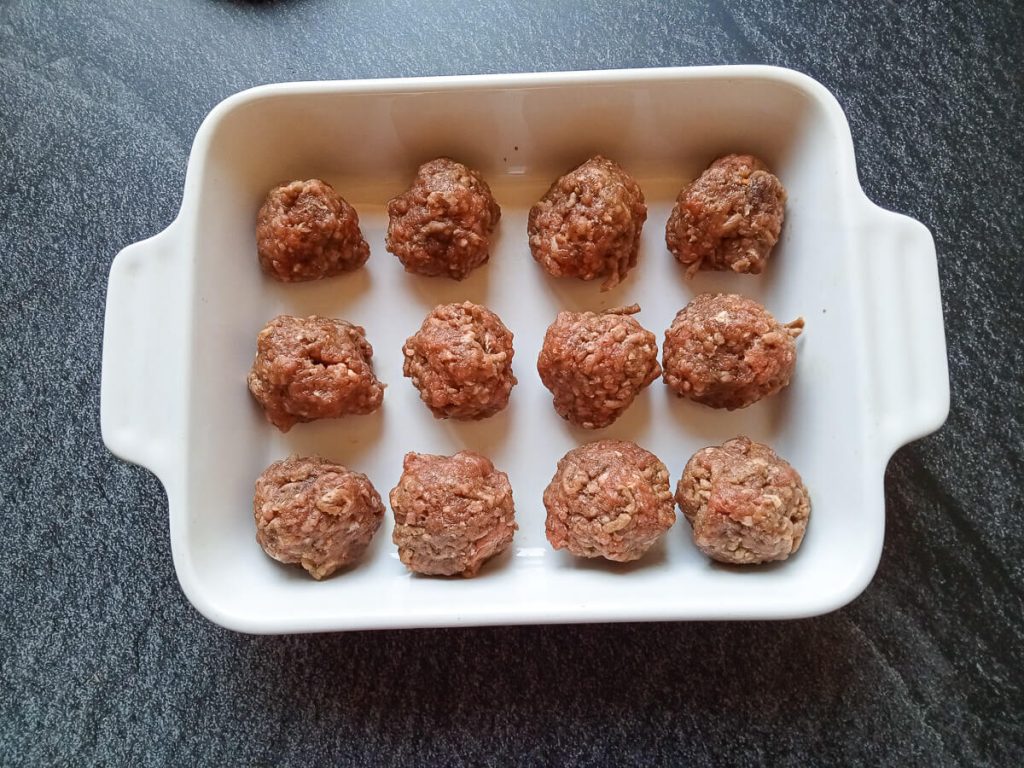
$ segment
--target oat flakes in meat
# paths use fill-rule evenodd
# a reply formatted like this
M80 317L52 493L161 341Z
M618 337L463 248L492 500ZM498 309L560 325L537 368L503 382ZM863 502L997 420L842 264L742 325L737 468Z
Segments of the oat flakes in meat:
M655 336L640 325L632 316L641 310L635 305L607 310L601 313L562 311L547 329L537 365L542 382L552 394L556 413L576 425L588 429L607 427L622 415L641 391L661 375Z
M387 206L390 219L386 240L386 248L397 256L408 272L426 276L447 276L461 281L474 269L489 261L491 235L500 218L500 209L483 177L476 171L448 158L439 158L421 165L412 184L407 191L389 201Z
M683 514L692 526L694 542L701 551L716 561L733 564L756 564L786 559L798 550L805 534L811 509L808 492L796 470L766 445L755 442L746 437L738 437L718 446L707 447L694 454L687 464L676 490L676 499Z
M473 420L489 417L507 406L512 388L517 382L512 370L513 348L513 335L495 313L480 305L466 302L441 305L430 312L417 333L408 338L403 348L403 374L410 378L420 393L420 397L436 417Z
M505 550L510 545L516 528L512 490L506 474L496 469L489 459L473 451L461 451L452 456L409 453L405 456L401 478L389 496L395 519L393 537L402 563L416 574L473 577L487 560Z
M385 386L375 376L372 366L373 351L362 327L344 321L314 316L304 318L282 315L271 321L260 333L257 340L257 353L247 380L250 392L263 409L268 420L284 433L297 423L354 414L369 414L381 406Z
M717 159L696 179L681 190L666 226L666 244L691 277L698 270L731 270L738 273L758 274L762 271L780 235L787 195L781 181L755 156L731 154Z
M257 215L256 239L260 264L266 274L282 282L309 281L333 276L357 269L368 260L369 248L360 230L358 216L352 206L339 195L330 184L318 179L296 181L276 187L269 192Z
M641 231L647 215L644 196L635 179L616 163L601 156L595 156L553 183L542 199L531 207L528 222L529 245L534 258L554 277L567 276L587 280L603 278L601 290L607 290L618 284L637 263Z
M566 549L575 556L603 558L623 562L639 559L676 520L667 467L655 456L629 441L601 440L586 444L570 451L558 462L556 473L544 492L543 499L547 512L546 535L554 549Z
M678 395L715 408L737 409L746 407L762 398L776 393L788 385L796 364L796 339L801 333L805 322L800 318L782 325L757 301L734 294L700 294L677 314L665 336L662 365L666 384Z
M254 512L258 542L269 557L283 563L301 565L310 575L319 580L356 561L362 556L383 520L384 506L378 493L366 476L319 457L293 457L270 464L255 483Z

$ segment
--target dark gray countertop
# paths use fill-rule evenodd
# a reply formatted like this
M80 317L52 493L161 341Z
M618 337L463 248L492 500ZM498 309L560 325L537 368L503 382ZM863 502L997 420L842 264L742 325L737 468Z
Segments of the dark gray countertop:
M1024 635L1022 379L1024 375L1024 167L1024 5L1005 2L821 2L603 3L497 2L485 10L459 2L232 2L208 0L96 0L91 3L0 1L0 390L2 394L0 580L0 763L5 764L653 764L1019 764L1024 753ZM191 138L208 109L230 93L258 83L289 80L747 62L787 65L816 77L835 93L850 118L864 188L875 201L926 222L938 245L952 380L952 412L942 432L898 451L886 472L887 540L878 575L861 598L833 615L797 622L537 627L272 637L241 636L211 625L191 608L178 587L170 557L164 493L154 477L107 454L98 429L101 336L107 269L118 248L161 230L177 213Z

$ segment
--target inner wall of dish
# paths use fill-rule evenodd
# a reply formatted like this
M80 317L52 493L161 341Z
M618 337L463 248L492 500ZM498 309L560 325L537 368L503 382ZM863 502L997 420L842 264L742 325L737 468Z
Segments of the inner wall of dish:
M853 315L844 278L850 259L836 180L837 150L817 105L802 91L773 81L698 81L589 86L394 94L329 94L268 97L242 104L223 117L212 138L198 186L198 213L190 246L195 264L192 389L190 396L187 539L195 573L227 615L330 617L449 614L469 619L523 615L570 618L598 605L609 614L642 610L718 615L729 605L746 612L793 604L795 594L841 591L871 547L859 513L864 504L857 422L836 416L856 409L856 351L849 330ZM741 434L768 442L799 469L811 492L815 510L803 549L785 564L739 572L712 565L693 548L682 516L657 548L640 562L623 567L552 552L544 538L542 491L564 451L600 436L635 440L666 462L674 485L693 450ZM405 571L390 540L391 512L362 564L324 583L315 583L299 569L272 563L255 543L251 509L253 481L268 463L293 453L326 455L368 475L384 498L397 481L405 451L451 453L465 447L484 452L511 476L520 528L511 551L493 562L473 581L416 578ZM560 308L599 309L638 301L640 322L661 338L676 311L698 292L736 291L760 299L784 322L802 314L807 321L794 382L784 393L739 412L716 411L675 399L659 380L609 429L592 432L572 427L555 414L534 367L545 329ZM266 423L247 393L245 381L260 327L278 313L338 316L365 325L379 376L388 385L383 409L374 415L297 426L285 436ZM531 259L525 235L528 209L558 175L598 152L619 161L639 179L649 205L639 265L617 289L600 294L598 284L549 278ZM701 274L689 282L664 246L664 225L678 190L716 156L733 151L755 152L777 172L789 191L786 225L766 275ZM387 199L406 187L419 163L449 154L484 172L504 213L490 263L462 283L407 275L384 247ZM401 373L401 345L435 304L469 299L492 307L515 333L515 371L519 379L508 410L481 423L435 421ZM282 285L262 277L255 257L254 215L268 189L281 181L318 176L329 180L356 207L372 253L366 268L347 276L312 284Z

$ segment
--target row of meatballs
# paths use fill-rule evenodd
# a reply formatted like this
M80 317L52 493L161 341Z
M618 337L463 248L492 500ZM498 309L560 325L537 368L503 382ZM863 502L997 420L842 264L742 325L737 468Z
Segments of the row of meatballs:
M738 565L785 560L800 547L810 517L810 499L798 473L769 447L742 436L693 454L672 496L667 468L656 456L630 441L598 440L570 450L561 460L542 497L546 512L546 536L553 548L581 557L627 562L639 559L676 521L675 504L691 525L694 544L714 561ZM473 577L487 560L508 548L518 527L509 477L484 456L469 450L450 456L407 453L402 474L389 499L394 516L393 537L401 562L416 574ZM319 457L292 457L270 465L256 481L254 503L257 540L267 554L278 562L300 564L313 578L322 579L360 559L382 522L385 512L381 497L366 476Z
M551 275L602 281L602 291L617 285L637 263L641 231L648 214L644 196L636 180L617 163L597 155L558 179L529 211L528 238L532 255ZM731 154L717 159L697 178L681 190L666 225L666 245L690 275L700 269L760 273L780 235L787 193L779 179L756 156ZM389 224L385 244L410 273L428 276L445 276L460 280L489 259L492 234L502 211L480 173L446 157L422 164L410 188L388 202ZM265 274L285 282L316 280L360 268L369 258L369 247L360 230L357 212L330 184L318 179L287 183L271 190L257 215L257 253Z
M577 426L590 429L607 427L620 417L643 389L660 376L676 394L715 408L740 409L787 386L796 364L796 339L803 330L802 318L782 325L759 302L734 294L701 294L680 311L665 334L661 365L654 334L642 327L633 316L640 308L636 305L600 312L561 312L547 330L536 365L542 382L552 393L556 413ZM249 389L270 422L285 432L296 423L372 412L382 405L384 386L374 375L371 348L363 328L344 321L318 317L301 318L285 315L273 319L257 336L257 354L248 378ZM437 306L403 346L403 370L435 417L473 420L486 418L505 408L517 379L513 373L513 335L492 310L466 302Z

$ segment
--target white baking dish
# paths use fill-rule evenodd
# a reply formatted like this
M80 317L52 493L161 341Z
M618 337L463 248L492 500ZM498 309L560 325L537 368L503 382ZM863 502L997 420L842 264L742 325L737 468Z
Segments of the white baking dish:
M250 89L219 104L202 124L192 147L180 216L161 234L123 249L111 266L103 356L102 433L109 450L156 473L168 492L173 560L185 594L208 619L237 630L265 633L396 627L595 621L786 618L834 610L861 593L877 568L884 532L883 471L894 449L939 427L948 413L948 379L935 252L931 236L922 224L872 205L859 187L849 128L837 101L817 82L789 70L744 66L283 84ZM744 571L716 566L695 551L683 519L643 561L625 566L577 559L548 548L541 495L560 455L581 442L601 436L633 439L665 461L675 483L693 450L740 434L770 443L801 472L813 498L813 515L803 547L789 562ZM512 549L470 580L413 577L398 562L388 518L361 565L321 584L266 557L255 542L251 506L254 479L268 463L291 453L325 455L368 474L384 497L397 481L405 451L449 453L465 447L486 453L512 478L520 527ZM614 427L594 433L572 428L555 414L534 368L544 329L560 308L597 308L640 302L640 321L660 338L673 316L696 292L730 290L759 298L784 322L802 314L807 321L794 382L783 394L739 412L719 412L676 399L657 381ZM284 436L265 422L244 385L259 328L277 313L339 316L366 326L379 376L389 385L383 409L375 415L298 426ZM525 234L527 210L555 177L597 151L615 159L638 177L650 206L639 265L620 287L603 295L595 283L551 279L531 260ZM664 225L677 190L717 154L752 151L773 166L790 192L784 233L765 275L701 274L689 282L664 246ZM483 171L504 211L492 262L463 283L409 276L384 248L385 200L406 187L420 161L447 154ZM508 411L474 425L434 421L401 371L401 344L436 303L465 299L488 304L515 333L517 385ZM262 277L255 255L254 215L268 188L282 180L325 177L357 208L372 254L366 269L315 284L281 285Z

